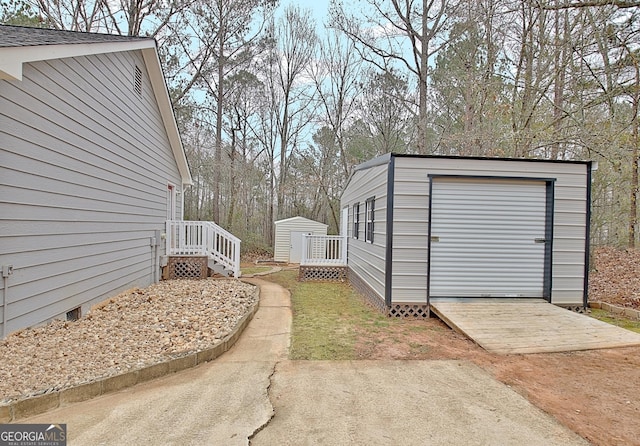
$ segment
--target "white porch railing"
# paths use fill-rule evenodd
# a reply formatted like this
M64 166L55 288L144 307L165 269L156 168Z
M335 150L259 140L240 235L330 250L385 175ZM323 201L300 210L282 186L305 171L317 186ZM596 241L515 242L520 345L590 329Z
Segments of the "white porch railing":
M303 235L302 240L302 252L300 265L307 266L307 265L316 266L347 266L347 238L343 236L309 235Z
M167 255L205 255L232 272L235 278L240 276L240 239L236 237L213 222L203 221L166 221L166 249Z

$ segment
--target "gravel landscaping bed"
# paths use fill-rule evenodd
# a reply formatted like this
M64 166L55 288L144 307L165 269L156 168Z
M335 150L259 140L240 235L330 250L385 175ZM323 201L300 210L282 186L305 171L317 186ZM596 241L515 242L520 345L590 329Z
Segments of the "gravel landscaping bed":
M46 325L15 332L0 342L0 404L69 387L122 373L213 347L231 331L257 300L254 286L237 280L206 279L202 280L180 280L164 281L144 289L134 288L95 306L86 316L74 322L54 321Z

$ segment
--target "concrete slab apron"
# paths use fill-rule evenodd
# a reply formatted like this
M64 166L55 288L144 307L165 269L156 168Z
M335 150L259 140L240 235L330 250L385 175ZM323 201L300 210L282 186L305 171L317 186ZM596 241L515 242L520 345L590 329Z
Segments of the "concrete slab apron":
M454 361L289 361L278 364L270 394L277 413L269 424L252 439L251 446L268 445L478 445L589 445L586 441L531 404L524 398L471 363Z
M287 361L291 322L289 294L279 286L257 279L252 279L261 289L260 308L236 345L228 352L212 362L115 393L65 407L19 422L30 423L67 423L70 445L247 445L351 445L355 444L380 445L398 444L407 445L587 445L586 441L567 429L506 386L496 381L484 371L470 363L452 361Z
M247 280L261 287L260 308L234 347L215 361L115 393L54 410L19 422L24 423L66 423L69 437L68 445L140 445L144 444L171 445L247 445L251 436L269 422L274 413L268 393L276 363L287 357L290 336L291 314L289 295L278 286L258 279Z

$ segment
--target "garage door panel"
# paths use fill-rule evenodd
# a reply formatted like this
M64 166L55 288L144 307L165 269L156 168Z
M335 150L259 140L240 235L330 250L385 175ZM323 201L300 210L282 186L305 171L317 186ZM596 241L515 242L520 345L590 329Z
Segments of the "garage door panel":
M442 237L439 241L432 241L432 250L460 251L458 250L473 252L490 255L492 252L499 253L511 253L516 256L524 250L524 255L530 255L529 250L539 249L543 244L544 236L535 239L529 239L529 234L509 234L503 237L497 234L493 237L489 236L484 236L480 239L465 234L461 234L458 240L442 241ZM535 242L536 239L542 240L539 244ZM527 237L527 240L522 240L522 237ZM454 237L454 234L449 234L450 237Z
M537 267L531 264L530 259L513 259L505 260L497 259L488 259L480 264L477 262L466 261L452 262L441 262L437 265L432 265L431 272L436 273L448 271L452 273L460 273L466 276L474 274L486 273L503 274L514 274L521 278L534 273L529 273L529 271L536 272L545 270L542 266Z
M546 220L546 183L541 181L528 181L434 178L432 187L430 295L436 297L497 297L514 296L543 297Z

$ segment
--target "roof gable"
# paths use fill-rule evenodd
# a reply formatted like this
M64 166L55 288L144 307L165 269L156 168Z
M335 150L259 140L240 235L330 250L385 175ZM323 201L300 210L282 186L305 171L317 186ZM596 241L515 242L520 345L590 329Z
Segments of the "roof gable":
M129 37L90 33L84 33L0 25L0 79L21 81L24 63L73 57L77 57L108 53L141 50L155 98L158 105L173 154L182 178L182 184L192 185L191 175L176 123L174 114L157 51L156 42L151 38Z
M308 219L308 218L303 217L299 216L294 216L296 217L292 217L285 219L279 220L274 222L276 225L294 223L298 223L311 224L319 226L328 227L328 225L323 223Z

